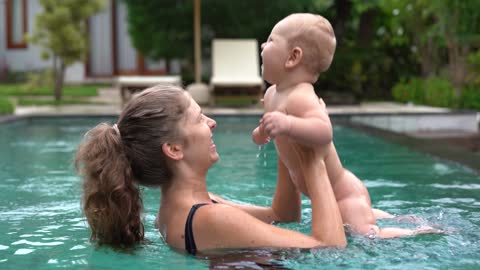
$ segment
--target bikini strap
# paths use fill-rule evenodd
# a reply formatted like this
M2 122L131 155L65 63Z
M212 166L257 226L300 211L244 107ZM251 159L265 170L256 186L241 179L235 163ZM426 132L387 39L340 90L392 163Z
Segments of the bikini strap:
M201 207L210 203L201 203L199 204L194 204L190 210L190 211L187 218L185 226L185 248L189 254L195 255L197 250L196 245L193 234L193 218L195 214L196 211ZM219 202L212 199L211 201L215 204Z

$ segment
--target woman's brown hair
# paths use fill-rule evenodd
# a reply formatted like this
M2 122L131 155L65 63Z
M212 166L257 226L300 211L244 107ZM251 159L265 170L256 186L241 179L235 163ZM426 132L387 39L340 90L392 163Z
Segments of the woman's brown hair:
M190 102L183 89L173 86L156 86L145 90L129 102L121 114L116 125L112 126L105 123L99 125L87 132L76 153L75 164L78 173L83 176L83 187L82 202L83 210L91 230L91 240L116 247L129 247L143 240L144 236L144 230L141 215L143 205L138 185L155 186L167 186L172 177L172 173L162 149L162 145L179 139L178 122L183 119Z

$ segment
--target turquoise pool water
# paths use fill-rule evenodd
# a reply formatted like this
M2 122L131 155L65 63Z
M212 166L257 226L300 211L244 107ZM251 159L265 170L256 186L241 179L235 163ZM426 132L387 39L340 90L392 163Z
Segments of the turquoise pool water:
M210 269L260 269L269 264L292 269L340 268L345 269L478 269L480 265L480 176L459 165L434 158L343 127L335 127L335 142L344 166L351 170L364 181L369 190L375 207L397 214L415 214L424 219L423 223L434 224L451 232L446 235L430 235L390 240L370 240L359 237L350 237L347 250L261 250L231 251L221 254L194 258L172 250L162 241L153 225L158 205L159 190L146 188L144 192L146 235L149 243L129 252L119 252L106 248L98 248L88 241L89 233L80 209L80 180L74 173L71 161L77 145L85 131L103 120L113 122L110 118L62 118L23 120L0 125L0 237L0 269L156 269ZM260 148L250 143L250 133L258 118L217 117L218 126L214 137L221 159L212 169L208 176L209 190L234 201L264 205L270 204L275 185L276 154L272 144ZM306 198L303 202L302 223L280 224L280 226L309 233L311 216L310 203ZM384 222L380 225L414 226L394 221Z

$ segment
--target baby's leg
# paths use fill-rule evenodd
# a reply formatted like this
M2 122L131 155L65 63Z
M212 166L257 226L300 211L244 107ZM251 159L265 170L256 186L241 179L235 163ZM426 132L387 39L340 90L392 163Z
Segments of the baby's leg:
M350 196L350 197L337 201L342 217L343 223L348 225L354 233L359 233L365 235L371 233L370 226L376 226L376 220L371 209L369 205L364 198L360 197L356 197ZM372 232L376 233L376 229Z
M359 197L349 197L338 202L344 224L348 224L353 234L360 234L372 238L391 238L409 236L421 234L444 233L442 230L433 228L429 226L425 226L415 229L408 229L392 227L381 228L376 225L374 213L367 202L365 198Z
M377 238L386 238L384 239L402 237L418 235L423 234L441 234L445 232L442 230L433 228L428 226L424 226L417 229L408 229L392 227L381 228L376 225L368 224L363 224L365 225L358 226L356 231L353 232L364 235L372 239Z
M374 208L372 208L372 211L375 217L375 219L388 219L395 218L396 216L382 210Z
M372 210L376 220L381 219L393 219L398 222L402 222L416 224L426 223L427 222L424 218L418 217L414 215L393 215L380 209L372 208Z

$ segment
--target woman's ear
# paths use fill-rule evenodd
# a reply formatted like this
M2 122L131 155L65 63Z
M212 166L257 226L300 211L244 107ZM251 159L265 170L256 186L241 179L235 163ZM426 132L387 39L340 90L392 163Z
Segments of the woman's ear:
M301 61L303 57L303 52L301 48L299 47L294 47L291 51L289 56L286 62L285 67L288 68L292 68L298 65Z
M181 145L180 144L170 143L164 143L162 146L162 150L165 155L170 158L174 160L181 160L183 157L183 150Z

